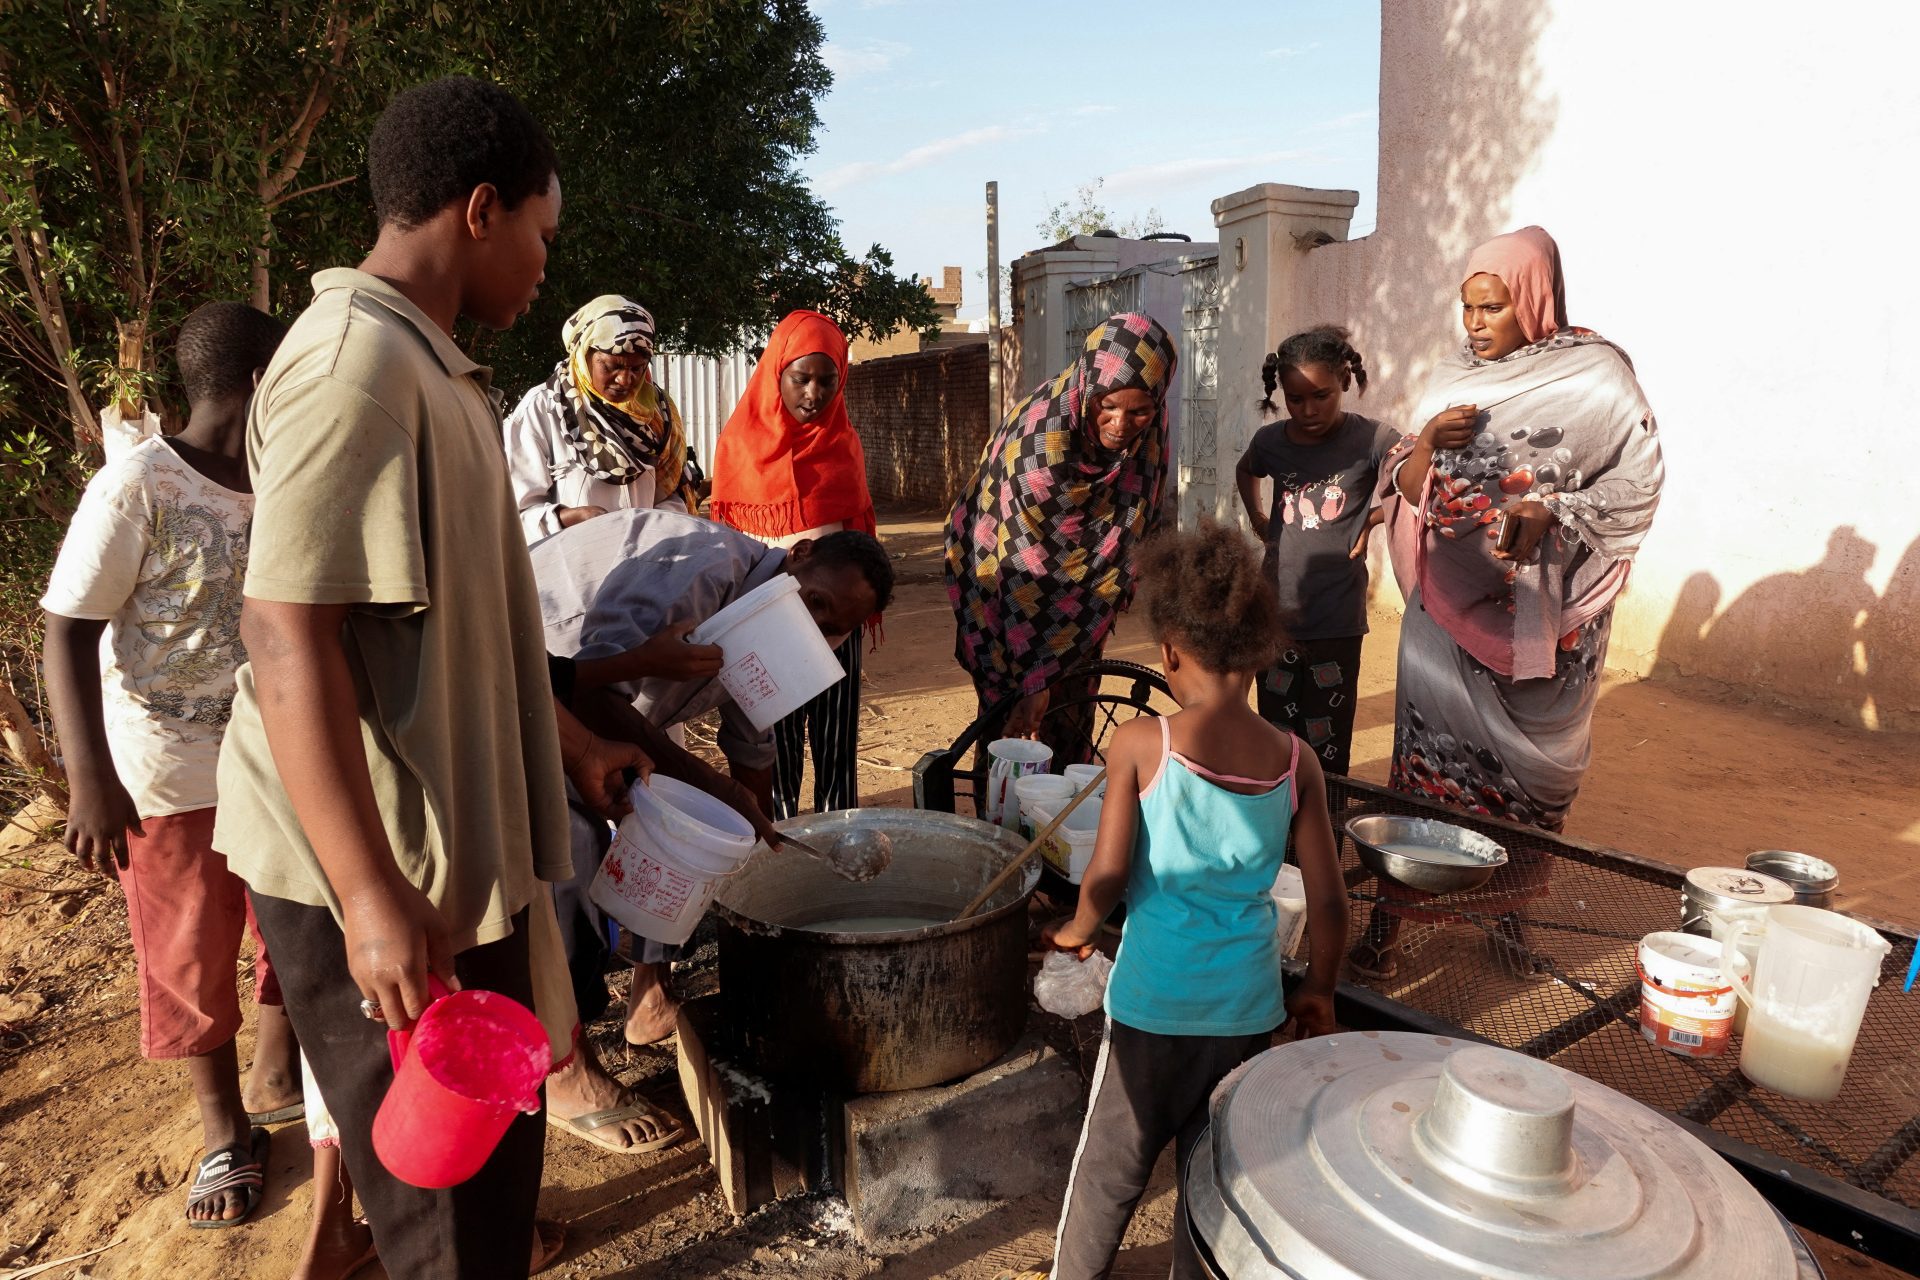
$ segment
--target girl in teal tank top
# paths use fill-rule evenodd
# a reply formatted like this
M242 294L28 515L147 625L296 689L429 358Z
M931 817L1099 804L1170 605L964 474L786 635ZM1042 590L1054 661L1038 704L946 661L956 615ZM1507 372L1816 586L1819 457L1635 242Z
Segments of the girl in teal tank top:
M1173 1141L1181 1168L1206 1123L1209 1095L1230 1069L1271 1045L1274 1030L1291 1021L1298 1036L1332 1032L1332 993L1347 932L1346 903L1320 766L1292 736L1262 720L1249 703L1254 677L1277 658L1283 639L1273 587L1262 572L1259 551L1238 532L1208 522L1195 532L1163 535L1144 549L1138 575L1170 688L1182 710L1164 719L1148 716L1120 725L1106 747L1108 781L1095 850L1082 884L1076 916L1046 929L1050 945L1087 954L1104 918L1124 896L1128 909L1106 999L1108 1021L1059 1230L1051 1275L1057 1280L1106 1275L1159 1153ZM1271 893L1291 834L1305 885L1311 953L1305 980L1283 1003L1275 905ZM1201 1274L1190 1250L1183 1207L1174 1223L1174 1276Z

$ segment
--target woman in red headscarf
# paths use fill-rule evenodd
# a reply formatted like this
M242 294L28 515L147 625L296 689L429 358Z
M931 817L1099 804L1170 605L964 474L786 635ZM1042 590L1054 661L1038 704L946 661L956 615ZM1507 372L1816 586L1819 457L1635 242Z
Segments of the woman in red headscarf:
M1438 366L1412 419L1427 425L1388 457L1382 487L1394 502L1393 565L1407 604L1400 637L1395 741L1389 780L1397 790L1477 814L1560 831L1591 759L1591 727L1610 631L1611 611L1658 504L1664 473L1655 420L1625 352L1598 334L1569 324L1558 248L1545 230L1531 226L1486 242L1470 256L1460 290L1465 341ZM1365 974L1390 974L1395 916L1380 909L1352 959ZM1503 958L1519 967L1525 959L1516 910L1502 922ZM1522 858L1491 887L1526 897Z
M832 320L813 311L794 311L775 328L741 398L720 435L716 448L710 510L714 519L774 545L787 546L848 528L874 535L878 524L867 485L863 447L848 418L844 394L848 363L846 338ZM776 726L777 757L772 792L775 819L797 815L806 744L811 733L814 770L814 809L821 811L857 807L857 735L862 637L856 631L836 651L848 676Z

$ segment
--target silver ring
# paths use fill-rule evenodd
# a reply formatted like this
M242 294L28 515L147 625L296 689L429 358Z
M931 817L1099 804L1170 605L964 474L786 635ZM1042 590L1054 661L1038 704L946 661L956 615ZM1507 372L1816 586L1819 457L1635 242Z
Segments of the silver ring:
M375 1000L364 998L359 1003L359 1010L366 1019L374 1021L384 1021L384 1015L381 1005Z

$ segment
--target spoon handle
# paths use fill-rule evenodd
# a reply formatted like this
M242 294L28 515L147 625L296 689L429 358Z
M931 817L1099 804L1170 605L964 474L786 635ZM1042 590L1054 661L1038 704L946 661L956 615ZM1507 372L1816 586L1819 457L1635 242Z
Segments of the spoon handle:
M1100 787L1106 779L1105 767L1042 829L1038 832L1030 844L1012 861L954 918L956 922L969 918L1005 884L1034 854L1080 804Z

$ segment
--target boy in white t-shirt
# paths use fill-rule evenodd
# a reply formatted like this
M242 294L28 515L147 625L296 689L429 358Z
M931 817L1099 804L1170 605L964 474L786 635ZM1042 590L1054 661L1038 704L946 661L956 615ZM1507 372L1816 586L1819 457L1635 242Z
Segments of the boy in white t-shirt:
M146 439L96 472L78 505L42 602L46 615L45 668L71 789L67 843L82 865L121 882L139 973L143 1057L185 1060L202 1119L206 1152L188 1196L187 1221L197 1228L233 1227L253 1212L263 1192L266 1131L256 1124L298 1118L300 1095L296 1043L257 929L254 933L259 1036L254 1065L243 1090L234 1039L243 1020L232 971L251 917L245 886L212 846L217 761L244 653L238 632L253 500L245 451L247 409L255 382L286 331L278 321L242 303L213 303L197 309L182 325L175 352L191 409L189 423L178 435Z

